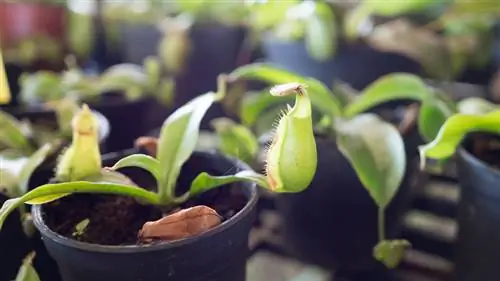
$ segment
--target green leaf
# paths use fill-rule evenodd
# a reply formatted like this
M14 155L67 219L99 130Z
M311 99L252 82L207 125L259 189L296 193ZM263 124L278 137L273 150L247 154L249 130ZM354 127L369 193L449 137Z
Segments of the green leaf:
M109 169L114 171L115 170L126 167L138 167L143 169L151 173L159 183L162 177L162 171L160 166L160 162L156 159L148 155L142 154L134 154L121 159Z
M406 164L406 159L404 143L398 130L392 125L384 121L374 114L362 114L348 121L340 121L336 124L337 142L339 149L348 160L356 172L361 182L367 190L375 202L380 208L384 208L389 204L396 193L401 183L404 176Z
M369 18L371 13L370 7L365 5L361 5L348 11L345 18L344 23L344 34L348 40L353 40L359 37L359 31L362 24L366 22Z
M411 13L422 11L426 9L439 3L446 3L448 0L416 0L394 1L381 1L365 0L361 2L361 6L369 10L374 14L382 16L386 16L391 17Z
M36 205L39 204L44 204L58 199L68 194L77 193L86 193L109 194L119 195L132 197L149 203L155 205L159 204L158 196L154 193L138 187L126 185L109 183L96 183L84 181L79 181L75 182L72 182L42 185L28 192L20 197L7 200L0 209L0 229L9 214L24 203Z
M18 272L14 281L40 281L40 279L35 269L32 264L32 262L35 256L35 252L30 252L24 260Z
M28 154L32 152L34 149L30 144L28 139L20 129L24 127L21 122L18 121L13 117L5 112L0 111L0 128L2 128L2 132L0 135L0 145L6 146L10 148L18 149Z
M5 195L10 198L12 198L20 195L20 193L18 183L18 178L10 171L6 169L0 168L0 193Z
M403 261L405 252L407 249L411 248L411 244L406 240L383 240L378 243L374 249L373 254L376 260L380 261L387 267L392 269L396 267Z
M61 81L60 77L57 73L49 71L39 71L32 74L25 73L21 76L19 80L20 84L20 96L23 102L28 103L32 103L42 101L57 100L64 97L64 94L61 88Z
M46 160L48 156L54 153L61 145L61 141L57 141L52 143L48 143L39 148L34 154L29 157L27 161L23 166L20 172L19 177L19 190L21 193L15 196L20 196L28 191L28 186L30 178L34 171Z
M459 112L465 114L478 115L488 113L493 111L499 109L498 105L497 105L486 100L482 98L476 97L470 97L462 100L458 102L457 107Z
M311 14L306 20L305 44L308 51L312 58L318 61L325 61L333 57L336 50L337 38L335 22L335 16L328 4L320 2L315 2L315 8L316 12Z
M257 173L253 171L245 170L237 173L233 175L221 176L212 176L204 172L199 174L192 182L189 191L190 196L195 196L202 193L214 188L224 185L236 182L243 181L255 183L259 186L268 188L268 184L265 176L261 174Z
M221 117L213 120L212 119L211 124L219 137L220 143L219 149L225 154L239 159L246 163L253 163L258 152L259 148L258 140L252 132L251 130L244 126L236 123L230 119Z
M409 58L419 63L428 75L432 76L433 78L448 79L452 76L453 72L452 68L453 66L449 56L449 51L445 40L433 30L422 28L415 25L404 19L399 19L376 26L374 29L366 38L367 43L374 49L384 52L396 53Z
M437 135L442 125L446 122L447 118L451 116L454 112L450 109L446 103L440 99L425 99L420 108L418 119L418 127L420 135L427 141L433 140Z
M237 80L241 79L258 80L274 85L279 84L285 84L295 82L306 85L313 105L316 108L324 114L334 117L340 116L342 111L341 107L341 103L325 85L319 81L311 78L306 78L288 71L275 67L270 64L262 63L253 63L238 68L229 75L230 80Z
M484 132L496 134L500 134L500 110L498 110L482 115L474 115L459 113L455 114L448 119L441 128L436 138L431 142L425 145L419 147L422 169L425 168L426 163L426 159L444 160L453 155L463 139L468 133L475 132Z
M422 101L425 99L433 99L432 90L425 84L421 78L413 74L401 73L393 73L384 76L378 79L365 88L359 96L350 104L345 109L344 116L351 117L371 109L376 106L390 101L407 99L411 100Z
M197 144L201 122L207 111L217 98L216 93L210 92L197 97L178 109L168 117L162 126L158 143L158 149L157 158L163 173L159 182L159 191L160 197L163 202L167 202L173 198L175 185L182 166L192 154Z

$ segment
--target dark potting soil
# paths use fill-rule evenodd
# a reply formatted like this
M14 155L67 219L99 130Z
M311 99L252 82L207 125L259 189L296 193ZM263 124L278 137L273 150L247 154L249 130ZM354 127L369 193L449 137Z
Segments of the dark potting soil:
M74 194L44 206L44 221L50 229L68 238L90 243L104 245L130 245L139 244L138 233L145 222L159 220L162 216L162 211L153 206L139 204L134 198L109 195ZM177 208L169 210L164 214L170 214L179 210L199 205L205 205L214 209L221 215L224 221L232 217L245 206L247 199L239 188L223 187L208 192L189 200ZM85 219L89 219L89 223L81 235L75 235L75 226Z

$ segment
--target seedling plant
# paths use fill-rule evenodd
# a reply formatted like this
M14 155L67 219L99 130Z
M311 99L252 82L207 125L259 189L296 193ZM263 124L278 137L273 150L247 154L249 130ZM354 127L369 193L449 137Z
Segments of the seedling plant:
M275 96L296 95L296 102L278 122L277 134L268 152L266 175L246 170L232 175L214 176L204 172L198 175L192 182L188 192L177 197L175 190L181 167L193 153L198 138L200 122L208 109L213 103L221 100L226 92L221 82L219 93L210 92L199 96L174 112L164 123L160 133L158 151L155 157L143 154L131 155L119 160L113 167L102 169L97 137L97 125L93 116L88 114L89 108L84 105L71 124L74 134L72 143L60 159L56 170L55 181L59 182L40 186L21 196L6 201L0 211L0 224L4 222L8 214L24 204L44 204L74 193L91 193L120 195L133 197L142 202L164 209L172 208L199 194L220 186L238 181L249 181L275 192L299 192L308 186L314 176L316 168L316 144L312 133L311 106L307 92L302 84L295 83L273 88L271 92ZM141 168L150 172L157 182L157 192L150 191L137 186L127 177L115 170L132 166Z

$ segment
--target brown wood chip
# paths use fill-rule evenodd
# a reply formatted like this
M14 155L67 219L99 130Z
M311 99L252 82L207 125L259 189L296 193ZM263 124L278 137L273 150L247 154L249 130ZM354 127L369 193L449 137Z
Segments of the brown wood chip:
M138 235L140 240L144 242L152 240L157 240L170 241L198 235L220 224L221 222L221 216L212 208L205 206L196 206L186 209L184 209L153 222L146 222L143 226Z
M139 137L135 142L135 147L138 148L143 148L152 156L156 156L158 143L158 139L154 137Z

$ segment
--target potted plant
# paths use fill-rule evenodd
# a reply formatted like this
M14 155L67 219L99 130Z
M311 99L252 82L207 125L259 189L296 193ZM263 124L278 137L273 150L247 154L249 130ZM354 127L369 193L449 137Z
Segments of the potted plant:
M500 241L496 225L498 214L495 206L498 199L498 193L495 188L500 175L496 168L500 113L498 106L481 99L469 101L468 107L464 105L443 123L437 135L433 140L419 148L422 159L422 168L426 170L438 168L453 156L456 156L459 180L461 192L457 214L458 226L458 235L456 247L456 261L455 278L460 281L473 280L494 280L499 273L493 261L498 255L498 241Z
M358 90L362 89L378 78L388 73L399 72L420 73L420 67L415 61L395 53L377 51L364 42L349 42L344 31L344 18L348 10L342 3L331 4L327 1L301 1L297 0L284 3L277 1L268 1L264 3L254 3L250 15L250 26L262 42L266 61L280 67L298 74L315 78L327 85L331 85L335 79L342 80Z
M285 245L294 256L354 278L367 274L372 277L387 278L385 269L377 272L380 267L372 257L372 248L379 240L396 237L401 226L400 219L408 208L412 198L412 193L425 178L416 169L417 145L422 142L421 138L432 139L437 132L435 123L446 118L455 106L451 99L438 90L429 86L418 76L402 73L395 73L380 78L359 93L347 94L338 87L334 89L335 94L320 82L311 78L306 78L267 64L258 63L240 67L229 75L229 80L235 82L243 79L263 81L272 84L293 81L307 83L314 109L320 116L314 124L318 154L318 170L310 186L302 193L276 196L277 205L283 216ZM267 116L274 116L284 107L282 102L270 100L261 93L254 93L243 98L243 104L239 107L242 124L253 129L260 119L265 119L264 124L269 123ZM236 155L252 155L254 139L234 130L235 124L226 122L218 130L220 137L219 145L237 149ZM387 110L376 110L387 122L372 113L365 113L385 103L400 100L412 100L421 104L417 107L412 105L402 116L397 117L393 108L387 118ZM387 244L382 242L375 252L376 258L392 266L398 262L385 260L380 252ZM385 188L391 191L383 194L392 196L385 202L375 193ZM264 127L257 135L270 129ZM248 162L258 162L250 156ZM235 150L221 149L233 154ZM231 137L232 142L222 140ZM396 242L401 246L407 242ZM381 169L382 162L387 167Z
M267 176L254 172L241 163L210 153L194 152L201 120L210 106L224 97L224 88L217 93L211 92L199 96L177 110L166 119L161 132L156 155L134 154L121 159L110 168L102 169L97 141L95 120L78 118L73 123L73 130L79 133L73 137L79 138L60 159L53 182L36 188L20 197L6 201L0 211L0 223L5 221L9 214L26 203L35 205L32 210L35 224L42 234L49 252L58 263L64 280L148 280L192 280L209 277L219 280L244 280L248 245L247 237L252 223L253 210L257 200L255 183L276 192L298 192L304 189L314 176L316 165L316 146L312 134L311 107L307 92L300 83L289 86L273 88L272 95L296 95L296 105L279 120L277 136L268 154ZM147 174L134 174L141 170L133 169L124 175L126 167L137 167L150 172L149 184ZM156 182L156 191L139 187L134 182L147 187ZM238 172L230 176L227 171L235 168ZM294 154L284 153L292 149Z
M42 1L28 1L9 1L0 3L0 47L3 51L9 81L13 88L13 94L16 95L18 91L17 79L23 71L32 71L45 68L58 69L62 66L62 56L67 51L65 47L65 23L67 11L65 6L59 1L46 0ZM13 101L16 102L15 96Z
M72 134L69 123L75 111L76 104L65 101L65 104L59 103L57 111L57 123L56 116L50 118L31 115L35 120L27 120L19 121L4 112L0 111L0 122L3 132L0 142L0 160L1 164L0 171L0 199L2 203L9 198L20 196L36 186L47 182L51 177L58 152L63 150ZM54 262L46 256L45 250L39 236L34 230L28 208L23 208L9 219L8 226L0 236L0 247L2 251L12 253L2 259L3 268L0 278L2 280L9 280L13 279L24 255L29 251L36 248L39 253L34 265L39 269L41 277L48 280L60 280ZM109 125L104 117L95 111L90 114L98 120L99 130L99 143L103 143L109 133Z
M450 80L456 80L470 83L487 85L492 75L494 48L494 26L497 21L497 7L491 3L483 3L455 1L402 2L396 6L383 2L362 1L346 15L346 33L350 39L362 39L374 48L380 51L393 52L411 58L420 63L426 75L434 78ZM433 13L434 17L423 23L414 20L410 17L401 18L410 12L422 15ZM387 20L377 24L375 18L384 16Z
M154 100L169 106L171 102L174 86L173 79L161 77L161 64L153 57L148 57L142 66L130 64L121 64L110 67L100 75L87 74L73 64L68 57L68 70L61 73L57 73L49 71L41 71L31 74L24 73L20 78L21 86L20 97L23 107L11 107L6 109L16 115L29 111L34 111L44 103L61 99L68 96L80 102L88 103L93 106L107 118L113 126L108 142L108 148L112 150L119 150L131 147L135 138L147 131L147 114ZM139 116L129 116L130 111L145 112Z

